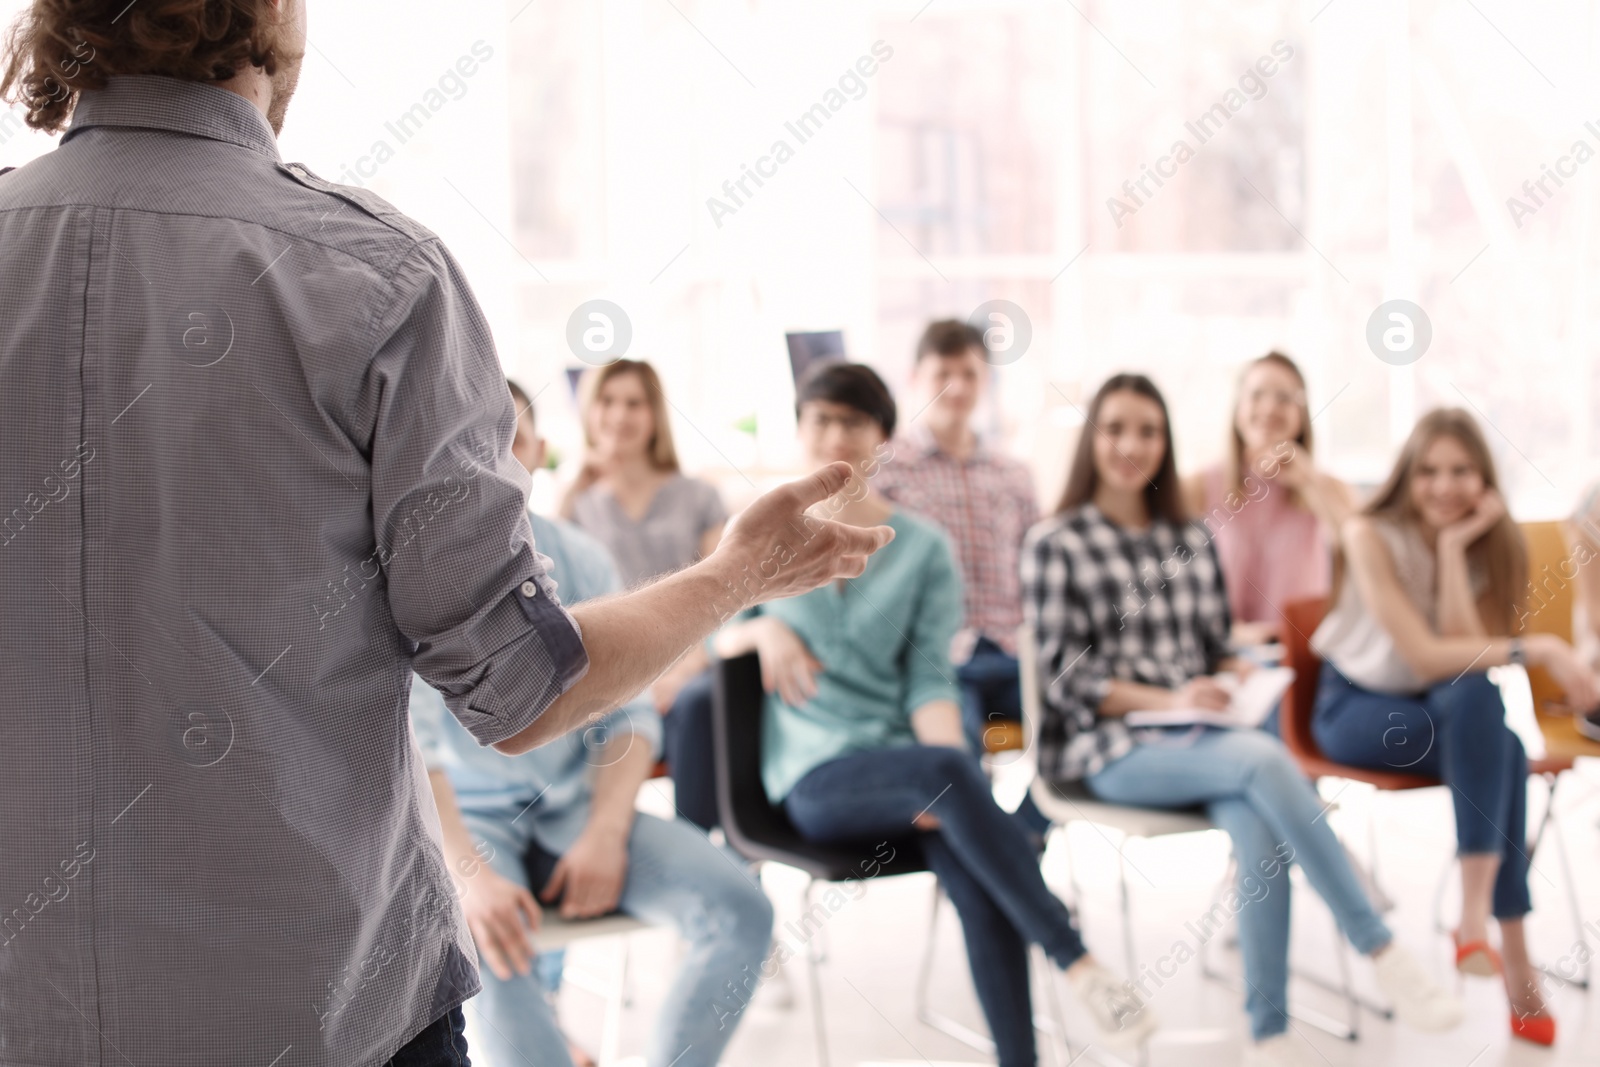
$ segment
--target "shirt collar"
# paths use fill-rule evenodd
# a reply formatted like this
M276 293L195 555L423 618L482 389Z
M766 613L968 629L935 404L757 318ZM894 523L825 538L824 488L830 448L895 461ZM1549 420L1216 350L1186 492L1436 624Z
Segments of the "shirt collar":
M906 440L919 456L924 458L943 453L931 430L925 425L920 424L909 427L905 432ZM965 461L970 463L982 461L988 458L989 451L982 434L977 434L972 452Z
M84 91L77 102L68 131L61 138L63 144L82 129L98 126L127 127L167 130L235 144L281 162L276 137L261 110L238 94L206 83L154 75L110 76L104 89Z

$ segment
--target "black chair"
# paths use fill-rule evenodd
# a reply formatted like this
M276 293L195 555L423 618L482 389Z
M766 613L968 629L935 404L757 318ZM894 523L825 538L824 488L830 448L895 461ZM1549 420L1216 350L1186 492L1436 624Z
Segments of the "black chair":
M864 840L859 844L823 845L804 841L781 807L770 804L761 778L761 754L764 693L757 656L753 653L720 661L714 681L713 730L718 816L730 847L751 861L772 860L807 872L813 882L835 882L866 876L876 866L878 873L903 874L928 870L914 835L887 843L894 851L888 864L882 860L883 843Z
M828 914L825 908L813 929L814 914L820 907L811 901L818 885L848 880L915 873L929 870L915 834L902 839L821 845L803 840L782 809L769 801L761 778L761 762L764 694L757 655L751 653L718 662L715 668L712 717L718 817L729 846L750 861L775 861L810 875L802 897L801 930L805 939L818 1061L824 1067L829 1061L819 968L825 957L816 934L824 928ZM918 1016L969 1046L993 1054L993 1042L979 1033L921 1010ZM930 930L922 965L924 996L935 943Z

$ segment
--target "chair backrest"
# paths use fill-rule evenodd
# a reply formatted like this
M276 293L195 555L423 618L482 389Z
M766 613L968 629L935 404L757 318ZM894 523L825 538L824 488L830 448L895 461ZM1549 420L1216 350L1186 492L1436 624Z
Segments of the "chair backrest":
M784 811L769 801L761 775L765 692L762 686L759 659L754 652L719 661L714 672L712 719L718 817L730 847L750 859L776 858L788 862L796 862L776 854L804 850L804 844Z
M1528 570L1531 587L1527 606L1527 632L1555 634L1571 644L1573 636L1573 616L1575 597L1572 578L1564 572L1571 570L1569 548L1563 522L1536 522L1520 524L1528 552ZM1530 667L1528 673L1535 708L1540 711L1553 710L1550 705L1561 705L1564 699L1563 691L1542 667Z
M750 861L776 861L805 871L815 878L829 881L917 872L928 869L915 833L909 826L906 838L814 844L802 838L781 806L770 803L761 776L765 695L757 655L751 653L717 662L713 676L712 722L718 817L729 846Z
M1310 645L1310 638L1320 624L1328 609L1327 597L1315 597L1288 602L1283 609L1284 623L1282 638L1285 650L1284 665L1295 670L1294 680L1283 698L1279 718L1281 739L1292 754L1302 759L1322 759L1322 754L1312 734L1311 720L1322 662Z

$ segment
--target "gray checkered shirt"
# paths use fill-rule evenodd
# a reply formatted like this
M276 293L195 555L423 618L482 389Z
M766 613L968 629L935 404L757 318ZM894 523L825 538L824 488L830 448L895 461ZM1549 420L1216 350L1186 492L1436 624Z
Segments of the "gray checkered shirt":
M474 951L442 859L436 814L407 721L410 671L420 673L482 744L510 737L534 720L588 665L576 625L557 601L524 512L528 477L508 452L515 417L486 324L455 262L434 236L368 192L332 185L280 160L271 128L252 104L212 85L130 76L84 96L58 149L0 178L0 769L0 1059L7 1067L376 1065L479 987Z

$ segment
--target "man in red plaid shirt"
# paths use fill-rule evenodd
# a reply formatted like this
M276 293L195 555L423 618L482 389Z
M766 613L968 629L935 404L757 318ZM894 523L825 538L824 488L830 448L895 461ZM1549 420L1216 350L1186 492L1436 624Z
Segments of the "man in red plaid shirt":
M1021 462L993 451L970 426L987 384L990 367L982 334L967 322L944 320L930 323L918 342L912 379L921 412L894 443L893 458L883 464L872 483L887 497L940 523L950 536L962 570L966 621L949 651L963 691L963 722L970 748L981 756L985 731L998 720L1021 720L1021 708L1015 633L1022 620L1019 556L1024 534L1040 517L1030 473ZM1041 836L1048 822L1027 797L1017 812L1029 829Z

